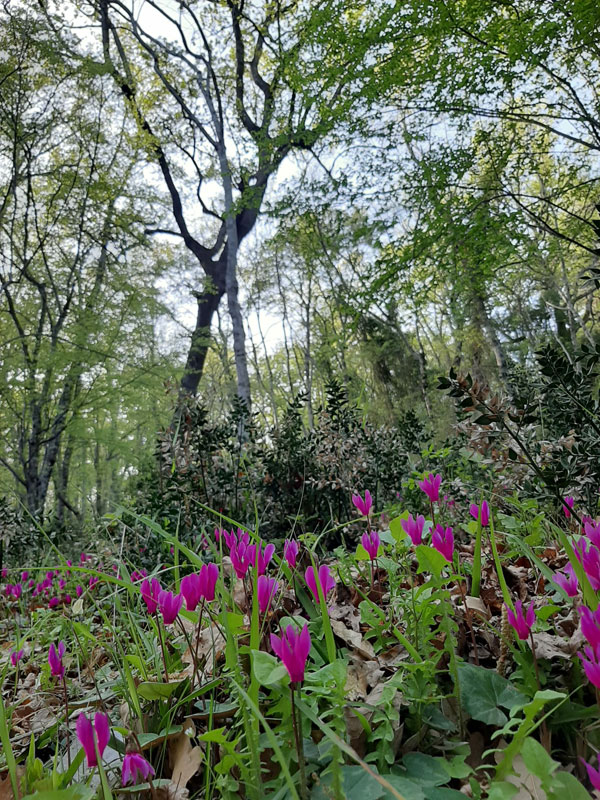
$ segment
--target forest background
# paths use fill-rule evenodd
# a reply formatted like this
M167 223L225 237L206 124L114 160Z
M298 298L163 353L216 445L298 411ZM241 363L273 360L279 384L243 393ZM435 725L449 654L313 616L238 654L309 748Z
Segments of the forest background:
M547 2L472 0L382 2L226 0L222 2L5 0L0 9L0 483L3 546L9 555L40 541L40 528L57 540L82 538L101 518L108 531L120 504L128 504L193 537L213 509L248 523L259 519L264 537L284 536L289 528L318 531L351 518L350 493L369 487L379 508L416 492L413 476L442 464L454 498L467 498L475 485L509 498L515 487L560 508L560 492L588 499L598 491L598 228L600 124L599 7L590 0ZM458 411L439 386L459 399Z

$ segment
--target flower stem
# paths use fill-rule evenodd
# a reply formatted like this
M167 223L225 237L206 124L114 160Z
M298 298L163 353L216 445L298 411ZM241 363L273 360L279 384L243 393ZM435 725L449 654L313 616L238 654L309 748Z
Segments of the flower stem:
M69 713L68 696L65 676L63 674L62 679L64 694L65 709L66 727L66 734L67 756L68 766L70 769L71 763L70 738L69 725Z
M307 800L308 797L304 758L302 734L298 726L298 722L294 696L294 685L290 684L292 724L294 733L297 754L300 782L300 793L302 800ZM300 687L298 684L298 692L300 695Z
M165 681L167 684L169 681L169 677L168 672L165 646L162 628L160 622L160 618L157 612L155 612L159 640L160 642L163 661Z

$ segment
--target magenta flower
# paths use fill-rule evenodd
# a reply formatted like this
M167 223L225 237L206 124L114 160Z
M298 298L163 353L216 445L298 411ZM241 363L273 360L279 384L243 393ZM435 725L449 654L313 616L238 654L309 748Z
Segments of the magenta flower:
M434 475L429 473L428 477L418 483L419 488L427 495L431 503L439 501L439 491L441 483L441 474Z
M6 579L8 576L8 570L6 567L2 569L1 575L2 579Z
M184 577L181 583L181 593L184 597L186 602L186 606L189 611L194 611L202 597L209 602L214 600L216 584L219 574L217 564L211 563L202 566L200 572Z
M83 593L83 588L81 585L77 585L76 588L76 593L77 597L81 597L81 596Z
M23 571L21 574L21 581L24 582L28 580L29 575L28 571Z
M94 726L82 711L79 716L76 725L76 731L78 739L84 750L87 760L88 767L94 767L98 765L95 745L97 745L98 756L101 758L110 738L110 728L109 717L101 712L97 712L94 717Z
M264 575L258 576L257 585L257 596L259 609L262 614L266 613L274 598L278 590L279 585L275 578L269 578Z
M176 595L166 590L162 590L158 596L158 606L163 618L164 624L171 624L174 622L178 615L183 603L183 597L181 593Z
M256 553L256 558L257 576L265 575L266 569L274 554L275 550L275 546L272 544L267 544L263 552L261 542L255 545Z
M600 771L594 768L587 762L582 758L580 759L585 766L588 774L590 782L595 789L600 790ZM600 756L598 756L599 762L600 766Z
M590 520L586 521L584 526L585 534L595 547L600 548L600 522Z
M230 556L233 568L238 578L243 579L251 566L253 566L256 560L256 544L249 544L244 538L240 541L233 541L230 550Z
M581 606L580 610L581 630L583 635L591 647L596 651L600 651L600 605L594 612L585 606Z
M469 509L472 517L476 520L480 520L482 527L485 527L489 525L489 508L488 504L486 500L481 503L481 507L474 503L471 504Z
M159 581L155 577L150 581L147 579L142 582L140 588L141 595L145 602L149 614L154 614L158 606L158 597L161 591L161 586Z
M580 653L577 654L582 662L586 676L588 679L595 687L600 688L600 666L598 653L593 648L585 646L584 649L585 657Z
M291 570L295 569L296 565L299 548L298 542L292 539L293 540L286 540L284 544L284 557L288 564Z
M64 677L65 670L62 659L66 651L65 643L61 640L58 645L58 650L52 642L49 649L48 660L51 670L51 675L63 679Z
M589 546L588 541L584 537L580 537L577 541L573 541L573 546L575 554L580 564L583 564L583 559L584 555L588 552Z
M410 513L408 519L401 519L401 525L404 531L410 538L414 546L421 544L425 522L425 518L423 515L419 515L415 520L412 515Z
M219 577L219 570L217 565L213 563L202 566L200 573L200 588L201 596L208 602L214 601L215 596L216 584Z
M570 597L575 597L578 592L578 579L573 567L570 563L567 563L563 569L563 572L556 572L552 580L558 586Z
M20 649L17 651L12 651L10 655L10 659L12 667L16 667L19 662L23 657L24 653L24 649Z
M372 506L372 498L369 490L366 489L364 499L359 495L352 495L352 502L362 516L368 517Z
M322 565L316 574L315 568L311 566L306 569L305 574L305 580L315 599L316 603L319 603L319 595L317 586L317 582L321 586L325 600L329 592L335 588L336 583L334 578L330 573L328 565Z
M22 593L22 585L19 583L12 587L12 594L14 598L18 600L21 597Z
M371 560L376 560L380 544L380 538L378 532L374 531L370 531L362 534L361 541L362 546L369 556Z
M525 615L523 613L522 604L520 600L515 603L515 613L505 604L507 611L507 618L509 623L514 629L520 639L525 641L528 637L535 621L534 599L532 599Z
M600 550L591 544L589 549L582 554L582 563L583 569L594 591L600 590Z
M448 562L452 562L454 549L454 536L452 526L445 529L438 523L432 535L432 545Z
M276 655L281 659L289 674L291 683L298 683L304 681L304 674L306 663L311 646L311 641L307 623L298 634L293 625L289 625L281 637L271 634L271 646Z
M154 776L155 772L150 763L139 753L131 752L125 754L122 767L122 785L124 786L130 783L134 785L147 780L149 776Z
M571 510L573 509L575 500L573 496L566 496L564 499L563 510L566 518L571 518Z
M57 597L53 597L49 600L48 605L48 609L53 609L57 607L60 603L60 599Z

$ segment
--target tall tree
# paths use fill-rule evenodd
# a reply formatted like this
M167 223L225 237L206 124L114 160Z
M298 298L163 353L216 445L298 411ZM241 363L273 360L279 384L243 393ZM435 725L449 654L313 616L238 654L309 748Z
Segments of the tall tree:
M0 460L24 495L29 512L39 520L43 517L52 477L62 505L67 505L66 491L73 444L63 436L78 414L90 406L96 382L130 331L138 312L131 304L135 293L137 308L153 297L129 268L143 235L143 220L135 208L143 205L131 193L125 197L124 190L132 180L136 159L128 145L123 125L115 120L113 99L99 85L90 93L89 74L79 61L62 60L48 43L51 32L39 15L17 12L3 13L0 112L0 330L2 345L0 393L2 399Z
M177 235L196 258L206 278L196 292L197 316L181 384L184 391L195 395L206 358L211 321L222 297L226 296L232 323L238 395L250 404L250 390L237 276L238 247L255 226L269 181L293 149L308 150L343 122L364 92L373 70L390 51L385 38L386 25L395 10L385 3L356 3L350 13L341 2L307 4L236 0L222 2L183 2L172 8L154 0L139 4L133 0L96 0L82 5L97 15L101 28L103 66L113 75L143 133L151 156L157 162L170 197ZM54 24L64 24L59 11Z

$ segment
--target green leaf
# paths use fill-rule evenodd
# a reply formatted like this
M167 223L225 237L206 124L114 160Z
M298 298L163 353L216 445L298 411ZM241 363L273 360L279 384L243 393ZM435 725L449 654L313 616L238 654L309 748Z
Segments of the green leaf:
M253 673L256 679L262 686L269 687L279 684L282 684L287 676L289 681L289 675L285 666L276 658L271 654L261 651L256 650L252 652L252 667Z
M90 800L94 797L96 793L95 789L79 784L75 784L67 788L42 791L37 791L22 798L22 800Z
M552 785L547 788L547 796L556 800L564 800L565 797L571 800L591 800L591 796L579 781L572 774L561 771L554 774L552 778Z
M450 778L449 774L441 762L442 760L426 754L415 752L411 752L404 755L402 762L406 770L406 777L415 782L423 786L436 786L444 784L448 782Z
M552 774L558 767L558 763L554 761L541 744L531 737L527 737L523 742L520 752L526 767L531 773L539 778L544 783L551 778Z
M421 573L425 572L430 573L439 578L442 571L449 563L442 554L435 549L426 545L418 545L415 550L418 562L418 567L417 572Z
M470 714L472 718L490 725L503 725L509 717L498 707L509 709L515 706L521 706L528 700L511 683L493 670L469 664L462 663L458 666L461 700L464 709Z
M147 700L157 700L169 698L185 681L176 681L167 683L163 682L143 682L138 685L137 690L138 695Z
M348 765L340 767L344 800L364 800L368 798L372 800L379 800L386 795L385 789L367 772L361 766ZM330 800L331 794L332 775L330 773L323 776L311 793L311 800Z
M425 800L425 796L423 788L415 783L401 776L389 774L384 776L393 788L403 796L404 800ZM382 796L383 800L396 800L390 792L386 791L386 793Z
M425 790L425 796L426 800L464 800L465 795L457 790L445 787L433 787Z
M407 511L390 521L389 526L390 531L392 536L396 542L401 542L407 539L407 535L401 525L401 520L408 518L408 513Z
M512 783L505 781L499 781L491 784L488 791L488 800L511 800L518 791L518 787Z

